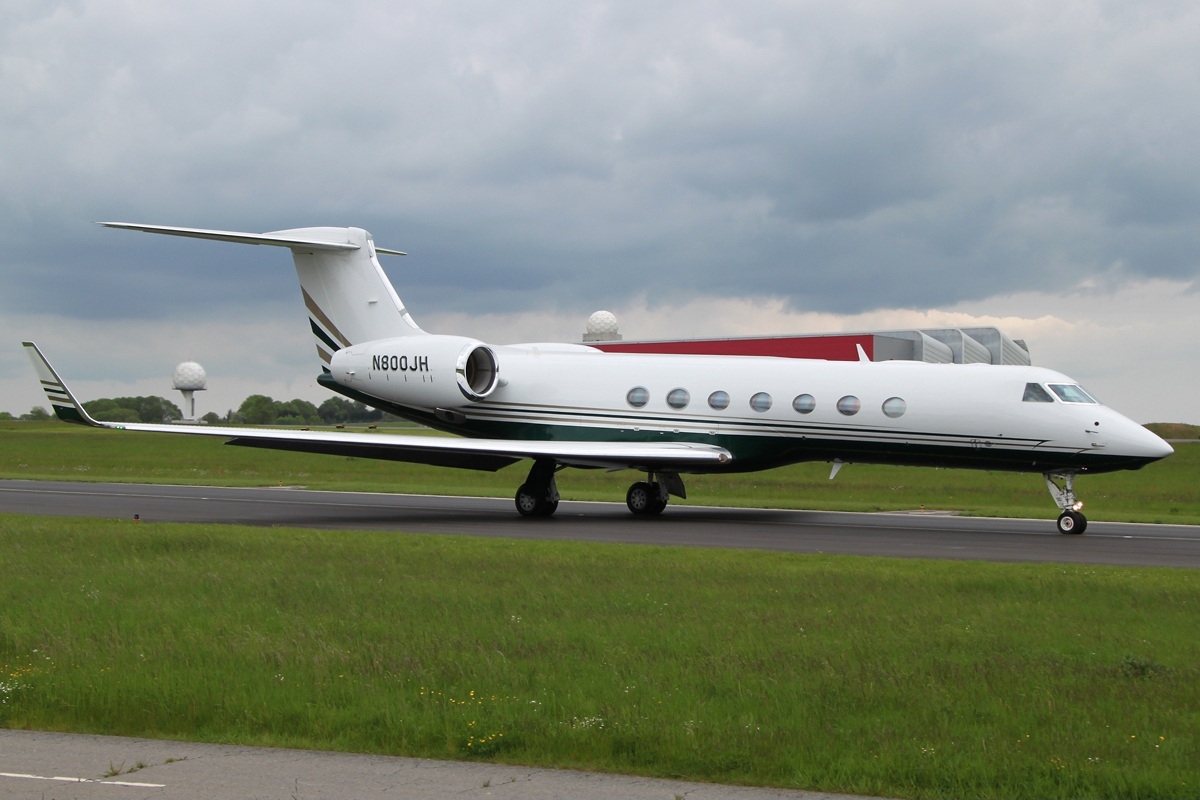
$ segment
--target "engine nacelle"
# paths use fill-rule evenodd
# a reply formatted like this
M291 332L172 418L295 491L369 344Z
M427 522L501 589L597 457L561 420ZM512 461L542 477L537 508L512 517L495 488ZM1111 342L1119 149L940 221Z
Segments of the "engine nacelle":
M371 341L337 351L332 357L330 367L332 376L338 383L372 396L409 406L436 408L461 406L464 400L478 402L488 397L499 384L498 362L495 353L488 345L476 340L457 336L418 335Z

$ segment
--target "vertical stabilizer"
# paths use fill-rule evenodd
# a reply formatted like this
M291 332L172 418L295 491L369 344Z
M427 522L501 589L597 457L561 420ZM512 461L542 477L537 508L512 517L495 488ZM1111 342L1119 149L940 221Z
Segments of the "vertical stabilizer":
M378 262L378 253L405 255L400 252L376 247L369 233L359 228L315 227L260 233L252 233L125 223L103 222L105 226L146 232L248 244L288 247L292 252L311 331L314 335L318 356L326 373L332 356L338 350L364 341L424 334L402 303Z
M355 247L347 250L315 249L292 245L291 249L311 330L322 366L327 370L333 353L340 349L372 340L422 334L423 332L409 314L379 264L377 252L370 234L360 228L309 228L274 232L263 235L291 239L339 240Z

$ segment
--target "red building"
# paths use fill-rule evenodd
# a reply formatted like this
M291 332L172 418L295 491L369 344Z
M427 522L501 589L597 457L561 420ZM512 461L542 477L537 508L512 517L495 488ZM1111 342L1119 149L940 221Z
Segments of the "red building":
M624 341L613 331L609 340L597 340L598 334L588 334L586 343L604 351L687 354L772 356L832 360L859 360L858 347L873 361L898 360L914 360L935 363L957 363L1030 364L1029 350L1023 341L1011 339L996 328L968 328L964 329L934 329L875 332L677 340Z

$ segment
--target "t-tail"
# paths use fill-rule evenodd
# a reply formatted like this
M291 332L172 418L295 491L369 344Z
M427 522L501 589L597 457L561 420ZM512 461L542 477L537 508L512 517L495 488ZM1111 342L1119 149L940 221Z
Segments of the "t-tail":
M291 250L318 356L323 370L328 373L333 352L371 340L425 334L405 308L378 261L378 254L405 255L399 251L376 247L370 234L361 228L312 227L261 233L250 233L112 222L102 222L106 227L247 244L282 246Z

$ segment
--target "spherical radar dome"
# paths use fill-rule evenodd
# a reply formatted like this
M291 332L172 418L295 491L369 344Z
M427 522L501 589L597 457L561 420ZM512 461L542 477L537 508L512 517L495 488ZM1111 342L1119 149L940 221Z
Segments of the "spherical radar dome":
M590 315L587 322L587 334L616 334L618 331L618 322L614 314L606 310L598 310Z
M174 388L178 390L204 390L206 386L206 374L202 366L195 362L181 362L175 369L173 375Z

